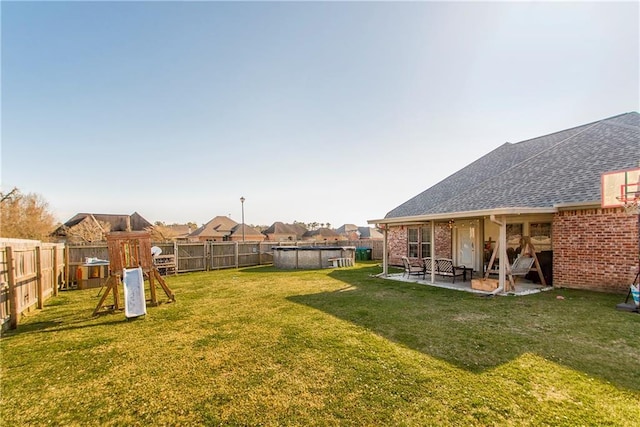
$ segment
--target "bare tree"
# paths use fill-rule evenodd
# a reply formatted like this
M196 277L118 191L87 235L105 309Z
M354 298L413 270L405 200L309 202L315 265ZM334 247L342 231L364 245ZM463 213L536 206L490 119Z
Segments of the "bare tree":
M17 187L14 187L9 193L5 194L1 192L0 193L0 204L3 202L12 198L19 195L19 191Z
M157 221L154 226L145 229L150 232L152 241L161 242L173 241L177 237L178 233L172 228L159 221Z
M49 234L55 229L55 220L53 215L49 212L48 203L39 195L30 193L30 194L23 195L18 188L13 188L9 193L5 194L0 193L0 236L5 237L41 240L45 241L49 240Z
M93 215L89 215L86 219L71 227L65 227L63 228L67 237L67 242L83 242L85 243L98 242L106 240L106 233L110 232L111 224L107 222L97 220Z

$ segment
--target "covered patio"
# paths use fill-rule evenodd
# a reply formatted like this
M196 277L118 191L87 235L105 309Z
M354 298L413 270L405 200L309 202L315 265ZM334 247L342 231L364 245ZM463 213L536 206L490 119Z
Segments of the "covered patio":
M370 221L383 230L384 243L383 248L383 272L380 277L396 280L407 281L488 295L527 295L551 287L546 282L531 239L520 230L515 241L508 239L507 226L515 221L546 222L550 231L551 225L551 211L545 208L502 208L479 211L456 212L420 215L409 217L388 218ZM399 249L409 257L424 262L426 253L428 258L435 260L444 258L452 260L454 269L471 268L474 272L472 279L481 279L485 275L479 271L491 270L495 285L491 290L472 289L471 279L454 283L449 278L434 271L422 276L413 274L408 277L390 272L389 267L397 265L389 263L389 234L391 229L408 229L413 226L428 229L427 238L421 244L426 247L417 257ZM516 264L509 260L508 251L518 244L522 254L532 261L521 271L516 271ZM449 229L445 234L440 233L439 243L448 242L448 247L436 254L436 227L443 230L443 225ZM537 284L523 278L530 271L537 272L541 284ZM486 238L488 225L494 228L493 235L497 234L497 240L491 244L491 237ZM488 242L492 249L487 253L482 252ZM407 237L406 247L410 247L411 243ZM484 255L490 255L486 263ZM500 259L510 261L499 263ZM551 236L547 236L549 246Z
M553 287L533 282L520 277L516 282L514 290L506 291L499 289L495 292L472 289L470 279L465 281L457 281L454 283L448 278L437 277L432 283L428 274L425 279L421 276L408 276L402 272L398 273L382 274L377 276L383 279L395 281L420 284L421 285L430 286L485 295L516 296L521 296L533 294L553 289ZM475 273L476 277L480 277L479 273Z

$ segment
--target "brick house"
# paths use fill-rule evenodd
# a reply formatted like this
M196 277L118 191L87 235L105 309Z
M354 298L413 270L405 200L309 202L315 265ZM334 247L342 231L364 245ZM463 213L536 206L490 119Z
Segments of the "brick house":
M217 216L202 226L190 233L187 238L189 242L210 241L215 242L238 241L262 241L266 238L261 232L254 228L245 224L240 224L228 217L224 216Z
M537 256L548 265L548 283L556 287L578 288L612 292L626 292L636 273L639 260L639 216L626 213L622 207L602 207L601 175L608 172L640 168L640 113L631 112L517 143L506 143L390 211L384 218L367 221L384 229L385 246L384 275L388 265L401 265L401 257L420 258L430 256L452 258L455 264L471 267L477 272L484 272L488 257L497 242L502 242L498 255L506 259L509 250L520 246L521 238L528 235L535 247ZM500 285L504 284L505 277L503 272L500 276Z
M355 241L356 240L382 240L384 235L374 228L370 227L361 227L354 224L345 224L335 230L339 234L347 238L347 240Z
M288 224L281 222L275 222L263 232L267 241L279 242L296 241L302 240L304 234L308 231L305 226L300 223Z
M348 240L347 238L328 228L318 228L318 229L306 231L302 236L302 240L308 241L321 242L327 242L329 243Z
M260 241L260 242L265 240L266 236L257 229L246 224L239 224L233 228L229 240L232 241L249 241L253 242Z
M229 241L234 228L239 225L239 224L230 218L225 216L217 216L188 235L188 241L192 242L207 241L212 241L216 242Z

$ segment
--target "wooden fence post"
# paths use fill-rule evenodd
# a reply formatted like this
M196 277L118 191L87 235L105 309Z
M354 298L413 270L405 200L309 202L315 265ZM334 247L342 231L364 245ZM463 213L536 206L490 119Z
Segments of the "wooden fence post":
M234 246L235 252L235 267L238 268L239 268L239 245L237 241L236 241Z
M175 261L174 275L178 273L179 271L179 261L178 244L175 240L173 243L173 250Z
M53 294L54 296L58 296L58 277L59 273L58 266L58 246L56 245L54 246L53 247Z
M10 329L16 329L18 324L18 298L15 279L15 269L13 255L11 246L8 246L5 248L6 252L6 256L8 276L8 281L9 289L10 321L9 325Z
M70 286L70 249L68 245L69 244L65 244L64 253L64 272L63 270L65 289L69 290Z
M203 260L205 264L205 271L209 271L210 270L210 266L212 263L213 257L212 242L204 242L203 245L204 245L203 250Z
M39 245L35 247L36 267L36 277L37 299L37 308L42 310L43 306L44 294L42 272L42 255L41 246Z

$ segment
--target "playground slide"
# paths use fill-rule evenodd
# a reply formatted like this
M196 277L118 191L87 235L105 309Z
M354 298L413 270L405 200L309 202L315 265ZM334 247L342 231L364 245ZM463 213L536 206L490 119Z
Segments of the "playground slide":
M124 269L122 278L124 291L125 315L128 318L146 315L146 303L144 289L144 278L142 268L138 267L133 269Z

